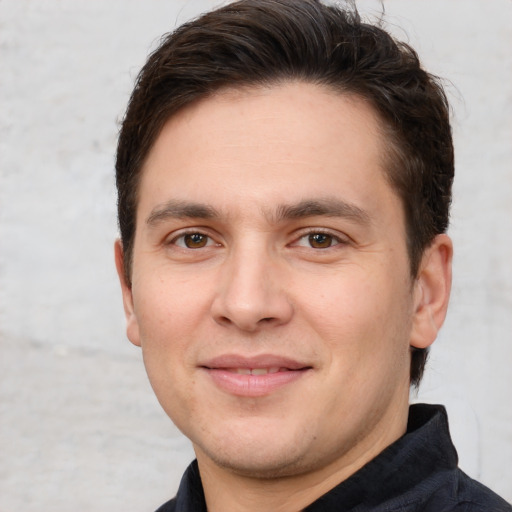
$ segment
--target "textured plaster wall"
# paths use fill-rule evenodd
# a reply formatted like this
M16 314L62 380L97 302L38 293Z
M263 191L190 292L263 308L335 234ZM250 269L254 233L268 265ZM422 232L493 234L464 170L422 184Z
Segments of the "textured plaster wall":
M193 455L189 445L160 410L146 380L139 352L125 340L121 301L113 266L112 243L116 235L113 165L117 127L138 69L161 34L215 3L206 1L112 0L106 2L79 0L2 0L0 12L0 512L63 510L125 512L151 510L173 494L182 472ZM512 0L390 0L385 2L388 23L399 37L408 39L419 51L428 69L451 80L448 90L454 109L454 129L457 152L457 174L451 231L456 247L453 299L446 326L437 340L419 399L446 403L463 467L512 501L512 420L512 176ZM361 2L362 9L380 11L377 2Z

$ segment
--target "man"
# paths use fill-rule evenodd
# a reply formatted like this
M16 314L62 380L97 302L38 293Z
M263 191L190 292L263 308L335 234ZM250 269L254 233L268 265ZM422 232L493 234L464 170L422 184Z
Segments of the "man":
M465 475L457 468L457 457L449 436L443 407L408 404L409 386L419 384L428 350L444 320L450 293L452 245L446 233L453 176L453 151L446 98L438 82L421 68L414 50L393 40L383 29L362 23L357 14L309 0L248 0L231 4L196 19L165 38L141 71L120 132L116 169L121 240L116 245L116 262L123 292L129 340L142 347L145 365L156 395L167 414L192 442L197 458L184 475L177 497L161 507L161 511L430 511L511 511L510 505Z

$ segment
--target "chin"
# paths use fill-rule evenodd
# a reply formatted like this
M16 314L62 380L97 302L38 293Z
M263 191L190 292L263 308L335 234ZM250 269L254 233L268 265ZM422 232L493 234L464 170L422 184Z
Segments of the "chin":
M317 454L313 446L315 437L308 442L308 437L304 435L298 436L290 436L285 439L278 435L260 436L256 438L238 438L236 443L232 434L221 441L198 449L197 444L195 447L199 459L202 454L219 466L240 476L262 479L270 479L293 476L309 471L315 466L315 461L311 460L311 454Z
M215 464L238 475L251 478L264 479L273 479L293 476L307 471L308 467L301 463L302 458L289 453L285 454L272 454L272 456L263 456L260 454L252 453L243 455L237 454L231 457L226 455L221 457L217 454L208 454Z

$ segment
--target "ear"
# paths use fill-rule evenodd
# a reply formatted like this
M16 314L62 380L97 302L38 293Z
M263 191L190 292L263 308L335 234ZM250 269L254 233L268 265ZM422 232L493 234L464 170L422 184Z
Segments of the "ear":
M453 246L451 240L445 233L437 236L429 247L424 252L414 287L414 314L410 345L416 348L423 349L431 345L436 338L439 330L444 322L446 316L451 288L452 274L452 264Z
M126 280L123 249L121 241L118 239L115 243L115 262L117 271L121 286L122 292L123 302L126 320L126 330L128 339L135 345L141 346L139 328L137 319L134 308L132 289L131 285Z

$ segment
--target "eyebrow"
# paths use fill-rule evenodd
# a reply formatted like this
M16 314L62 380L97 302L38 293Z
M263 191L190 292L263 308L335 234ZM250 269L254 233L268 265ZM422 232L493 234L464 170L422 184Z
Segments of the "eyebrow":
M371 218L367 212L354 204L333 198L322 198L303 200L295 204L286 205L279 205L274 213L266 214L270 221L276 223L292 219L298 219L317 216L340 217L349 219L364 225L371 224ZM192 202L176 200L170 200L165 203L154 208L146 220L146 224L151 227L169 219L178 218L212 219L221 217L220 212L210 205Z
M219 214L216 209L208 205L198 203L174 200L170 200L162 205L159 205L154 208L146 220L146 224L149 226L154 226L163 221L174 218L194 218L209 219L219 217Z
M277 208L275 218L275 222L290 219L297 219L316 216L341 217L350 219L362 224L366 225L371 223L370 215L366 211L355 205L335 198L321 198L323 199L304 200L292 205L282 205Z

